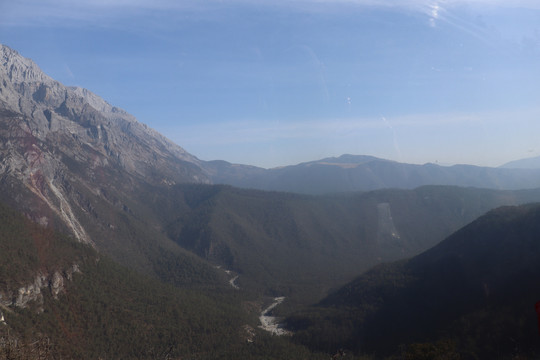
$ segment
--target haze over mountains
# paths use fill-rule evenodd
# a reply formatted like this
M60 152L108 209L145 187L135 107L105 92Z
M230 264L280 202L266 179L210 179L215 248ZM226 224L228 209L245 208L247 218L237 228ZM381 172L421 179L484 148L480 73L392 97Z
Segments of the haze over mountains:
M0 46L0 201L26 216L26 221L2 205L5 230L0 288L2 310L16 335L31 341L46 333L67 357L156 358L156 354L205 358L326 358L331 349L269 337L258 327L258 315L272 297L286 296L286 301L274 311L286 315L319 301L376 264L416 256L495 207L540 201L540 169L498 169L461 165L449 167L404 164L372 157L347 155L282 168L266 169L217 161L204 162L86 89L66 87L43 73L37 65L6 46ZM136 339L124 334L128 327L146 326ZM130 350L128 344L133 341L153 344ZM338 336L332 346L349 341ZM85 318L98 314L89 326ZM230 286L231 275L237 276L234 287ZM11 256L18 266L6 265ZM208 309L197 312L197 302ZM18 293L30 295L18 302ZM166 316L156 314L162 305ZM64 327L55 330L59 318ZM33 321L36 329L27 330Z
M533 157L531 158L521 159L509 162L500 166L501 168L518 169L536 169L540 168L540 157Z
M540 350L534 305L540 298L540 291L537 285L540 280L540 268L538 260L540 256L540 206L536 204L519 207L504 207L491 211L455 233L433 248L409 260L379 266L367 272L321 301L322 310L291 318L291 322L303 329L296 334L300 341L332 349L345 342L348 348L388 354L397 351L400 344L433 342L431 346L409 348L409 358L421 358L429 353L436 358L456 358L460 352L464 357L475 355L481 358L505 358L514 352L536 357ZM342 334L339 343L333 343L331 332Z
M86 89L66 87L44 74L35 63L2 44L1 50L2 66L2 90L0 98L5 115L20 113L26 115L24 131L31 133L38 141L54 141L60 152L73 159L77 150L80 164L87 160L91 167L102 166L107 169L118 165L131 176L142 178L155 184L166 183L197 182L223 184L256 189L319 194L332 192L365 191L383 188L413 188L424 185L442 185L469 186L500 189L513 189L532 188L540 186L540 169L529 169L488 168L466 165L445 167L434 164L416 165L399 163L369 156L344 155L338 158L329 158L280 168L266 169L220 161L201 161L158 133L140 123L126 112L111 105ZM74 144L74 139L84 145ZM49 163L49 171L54 171ZM47 152L40 154L48 157Z
M481 167L468 165L441 166L430 163L422 165L408 164L366 156L343 155L336 158L329 158L280 168L266 169L227 164L223 162L209 162L217 172L211 175L212 182L229 184L234 186L277 191L287 191L300 193L319 194L336 192L365 191L386 188L401 188L410 189L425 185L441 185L466 186L499 189L515 189L534 188L540 186L540 171L539 167L512 166L497 168Z

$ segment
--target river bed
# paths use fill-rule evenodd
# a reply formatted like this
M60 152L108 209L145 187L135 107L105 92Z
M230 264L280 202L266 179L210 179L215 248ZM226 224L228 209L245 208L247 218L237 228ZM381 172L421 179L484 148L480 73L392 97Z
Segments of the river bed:
M273 334L279 336L286 335L290 335L291 333L283 328L279 322L277 317L271 315L271 311L285 300L285 297L275 297L273 303L262 311L259 319L261 323L260 328Z

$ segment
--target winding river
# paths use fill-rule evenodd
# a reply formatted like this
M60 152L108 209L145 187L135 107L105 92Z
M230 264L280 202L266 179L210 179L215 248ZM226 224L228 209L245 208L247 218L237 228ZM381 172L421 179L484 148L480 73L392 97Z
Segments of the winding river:
M278 321L277 317L271 315L271 311L285 300L285 297L275 297L273 303L262 311L259 319L261 323L260 328L273 334L279 336L286 335L290 335L290 332L282 328Z
M259 318L261 325L258 327L269 332L274 335L280 336L287 335L291 335L290 331L285 330L279 322L277 317L270 315L273 309L284 301L286 297L275 297L272 304L271 304L261 312ZM229 279L229 284L235 289L239 290L241 288L235 283L239 276L236 275ZM233 275L231 271L226 269L222 269L229 276ZM216 268L221 269L221 266L217 265Z

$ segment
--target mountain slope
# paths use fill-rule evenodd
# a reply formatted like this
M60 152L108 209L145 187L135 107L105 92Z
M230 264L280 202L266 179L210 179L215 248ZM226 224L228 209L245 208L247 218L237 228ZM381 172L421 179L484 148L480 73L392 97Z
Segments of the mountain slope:
M74 239L32 222L22 215L0 203L0 327L0 359L95 359L99 358L132 359L194 358L199 359L259 359L263 353L266 359L283 359L324 358L303 348L273 338L257 328L257 316L245 310L236 290L226 287L209 292L169 286L121 266Z
M365 193L330 196L312 196L239 189L223 186L184 185L175 187L169 201L161 200L155 203L155 211L162 211L171 217L166 230L169 237L185 248L212 262L221 264L241 275L236 282L243 288L254 289L272 296L287 296L285 307L296 301L306 304L322 297L329 290L352 279L356 275L378 263L413 256L433 246L450 234L492 208L505 204L517 204L540 199L540 191L536 190L516 192L445 187L424 187L413 190L381 190ZM180 198L190 205L190 211L174 211Z
M468 356L475 354L481 358L510 358L513 353L527 354L538 350L538 334L534 305L540 298L540 291L537 285L540 279L540 205L528 205L519 207L504 207L492 211L452 235L435 247L409 260L376 267L328 297L306 315L290 318L290 323L302 329L297 336L300 341L314 345L322 338L321 347L347 346L357 351L375 351L382 355L398 351L398 345L451 339L456 345L455 351ZM336 335L327 339L329 330Z
M443 185L515 190L520 189L540 187L540 169L513 169L481 167L468 165L441 166L434 164L419 165L400 163L368 156L343 155L337 158L328 158L296 165L270 169L264 169L222 163L205 163L206 167L213 167L214 171L209 171L210 177L214 183L221 183L241 187L265 190L294 192L308 194L318 194L357 191L367 191L384 188L396 188L411 189L425 185Z
M104 100L84 89L66 87L46 75L30 60L24 58L6 46L0 45L0 104L2 120L0 132L1 176L4 182L15 177L43 201L68 224L76 237L83 241L91 241L77 223L78 219L70 202L74 196L70 193L71 187L80 187L100 196L101 187L112 187L113 192L121 194L130 193L142 184L173 184L179 182L209 182L199 166L199 160L151 129L140 123L124 111L108 104Z
M529 158L521 159L517 160L506 163L500 166L500 168L517 169L539 169L540 167L540 157L531 157L533 158Z
M215 268L220 265L236 272L244 300L259 301L263 295L288 297L277 311L288 312L303 304L312 303L374 264L414 255L432 246L449 234L491 208L504 204L518 204L540 198L540 191L511 192L445 187L426 187L413 190L389 190L333 196L312 196L237 189L226 186L207 185L214 173L202 162L134 120L131 116L84 90L65 87L44 75L35 64L3 46L0 78L0 198L40 224L64 231L138 273L152 276L198 295L230 288L223 271ZM335 167L345 160L373 164L376 160L366 157L324 161ZM257 168L249 168L255 175Z
M23 116L22 122L17 124L25 135L38 141L58 140L55 145L62 154L80 162L85 157L91 167L119 167L133 176L142 177L146 180L151 179L156 182L203 182L207 180L198 167L199 160L155 131L136 121L134 117L122 110L112 106L99 97L85 89L64 86L46 75L30 60L24 58L3 44L0 48L0 77L1 83L0 100L3 104L2 108ZM68 139L73 138L84 145L79 148L69 148L73 142Z
M66 87L46 75L32 62L6 46L0 46L0 198L38 222L73 234L79 241L90 244L124 264L149 274L166 272L162 264L170 262L198 267L201 273L211 273L210 267L176 245L163 235L147 207L136 196L141 193L164 191L174 183L197 182L209 182L197 159L156 132L139 123L130 115L84 89ZM160 262L158 258L169 259Z
M44 317L35 320L35 312L21 311L18 318L5 313L9 324L21 334L34 326L59 338L67 334L64 351L92 352L98 342L106 355L119 351L126 357L138 357L125 345L131 341L139 345L135 350L146 357L152 357L144 345L145 339L162 348L178 337L200 339L198 346L179 344L175 355L199 351L213 359L228 344L242 353L252 354L233 339L245 316L256 328L255 314L263 296L285 295L288 299L276 310L286 313L303 304L312 303L374 264L413 255L432 246L449 234L495 206L540 200L540 191L502 191L441 187L424 187L413 190L386 190L340 195L316 196L237 189L206 184L217 176L258 176L259 168L240 166L232 168L225 162L202 162L87 90L66 87L43 74L34 63L2 45L0 54L0 199L43 227L69 233L82 244L65 246L73 254L47 263L34 262L26 271L11 267L7 257L1 268L5 277L5 307L15 307L18 281L26 280L24 293L63 282L67 284L66 302L57 303L54 294L39 297L35 310L44 312ZM304 166L310 168L327 167L345 169L363 168L371 176L357 175L369 182L380 183L378 168L398 179L395 164L368 157L325 159L324 163ZM13 257L13 265L48 249L43 246L32 247L31 240L28 246L3 251ZM236 272L241 292L231 288L224 272L218 265ZM130 338L125 333L132 320L144 330ZM311 191L317 188L300 173L295 180ZM79 259L83 273L80 277L70 262L62 263L65 259ZM213 318L228 335L221 338L212 326ZM156 313L160 303L170 310L167 319ZM196 306L198 299L210 310L199 313ZM270 350L277 344L290 344L273 340L265 343ZM97 249L102 261L84 262L98 257L90 247ZM94 298L96 294L112 296L107 301ZM48 244L47 238L36 237L37 244ZM342 172L340 177L349 178L352 173ZM176 325L161 321L178 320ZM305 359L305 351L295 347ZM68 273L74 283L67 283ZM140 304L151 304L151 310ZM59 324L67 326L53 330Z

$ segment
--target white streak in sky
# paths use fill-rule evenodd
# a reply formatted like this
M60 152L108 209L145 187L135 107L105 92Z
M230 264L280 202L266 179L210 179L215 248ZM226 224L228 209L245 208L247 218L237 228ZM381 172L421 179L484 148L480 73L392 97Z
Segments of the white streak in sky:
M387 119L383 116L381 118L386 127L387 127L392 131L393 145L399 160L401 161L402 157L402 156L398 143L396 133L394 128Z
M429 4L425 12L429 18L429 25L436 28L438 23L445 23L463 32L476 38L485 43L490 43L489 37L486 31L486 29L462 17L454 15L449 7L443 8L440 3L448 4L448 1L437 1Z
M436 27L436 21L439 17L440 6L436 3L430 5L430 16L429 23L431 27Z
M70 79L75 79L75 77L71 69L67 63L65 65L64 63L64 68L66 73Z

